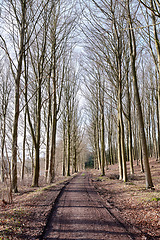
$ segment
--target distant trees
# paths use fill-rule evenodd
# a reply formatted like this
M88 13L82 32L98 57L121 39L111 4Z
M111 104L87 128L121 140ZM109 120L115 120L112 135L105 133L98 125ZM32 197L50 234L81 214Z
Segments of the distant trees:
M122 102L122 94L124 67L125 62L121 62L124 55L125 46L124 43L124 35L121 31L122 25L118 25L118 21L121 21L121 24L123 24L124 9L123 12L117 2L111 2L106 3L106 6L95 1L93 1L97 9L99 9L100 15L95 15L92 11L91 18L92 24L90 29L86 28L86 31L89 31L89 35L85 32L88 43L88 47L97 57L93 58L96 63L95 67L102 69L101 74L101 79L105 79L105 84L103 84L101 80L99 84L105 93L107 98L113 95L111 90L109 93L106 88L107 87L114 88L115 93L117 93L115 100L117 105L118 113L117 117L118 137L118 155L120 175L120 179L127 181L126 163L126 158L124 140L124 127L122 113L123 113ZM103 143L101 146L101 151L103 148ZM95 41L92 40L95 39ZM109 84L107 82L108 80Z
M73 58L68 64L67 68L65 69L66 73L66 79L64 83L64 90L62 98L62 103L63 109L61 123L62 129L62 133L61 131L63 141L62 142L62 152L63 152L62 156L63 167L62 165L63 170L63 174L65 177L65 175L69 176L74 172L78 172L79 169L81 169L80 162L80 153L83 152L82 146L83 132L82 119L80 111L80 107L77 99L79 90L79 81L78 76L75 70L74 69Z

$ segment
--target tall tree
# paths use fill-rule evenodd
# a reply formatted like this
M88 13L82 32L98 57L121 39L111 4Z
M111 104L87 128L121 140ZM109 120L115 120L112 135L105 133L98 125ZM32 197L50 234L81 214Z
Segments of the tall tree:
M1 161L2 159L1 166L1 177L3 183L5 180L5 176L7 168L7 164L5 160L5 147L7 144L6 145L7 131L7 120L9 104L10 100L11 90L10 76L10 72L8 68L4 73L3 70L0 74L1 75L0 82L0 90L1 94L0 99L1 119ZM4 64L6 64L5 62Z
M69 43L69 39L74 37L72 33L75 26L77 17L75 14L75 9L73 4L71 3L70 7L67 7L66 0L60 0L55 3L53 12L52 17L52 23L50 27L51 35L51 48L52 70L52 111L51 116L52 116L50 149L49 166L49 170L48 181L51 182L54 180L55 174L55 163L56 141L56 137L57 127L58 115L60 111L61 102L62 96L62 91L64 83L64 73L63 69L66 63L63 59L68 51L69 55L73 47L72 43Z
M146 138L145 134L143 117L142 113L141 104L140 100L138 86L137 81L136 64L135 66L136 60L136 41L133 26L132 19L130 11L130 1L128 0L127 2L128 18L129 26L129 30L130 50L131 65L132 71L133 81L135 97L137 108L138 117L139 121L139 125L141 136L142 145L143 149L144 157L145 175L146 179L146 188L153 188L152 178L151 175L148 156L148 151L147 147Z
M17 32L19 40L18 43L18 47L17 45L16 47L14 31L15 33L15 24L8 26L11 30L11 34L16 57L17 62L15 65L9 48L8 50L7 34L5 37L3 31L0 37L2 43L1 46L4 50L8 57L10 62L10 65L14 80L14 91L15 89L14 98L14 113L12 131L12 188L16 194L17 191L18 193L17 180L17 151L18 147L17 143L18 135L18 131L19 109L20 87L20 83L22 71L22 67L23 57L25 49L25 39L26 17L26 12L27 6L26 8L27 1L19 1L18 4L13 0L11 0L5 3L5 7L4 5L2 11L5 10L8 16L8 20L11 20L12 23L16 21L17 27Z

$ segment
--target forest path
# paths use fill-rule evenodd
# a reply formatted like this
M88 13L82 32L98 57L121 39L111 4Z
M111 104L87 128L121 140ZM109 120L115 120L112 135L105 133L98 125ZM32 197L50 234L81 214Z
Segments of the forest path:
M65 239L69 239L76 240L74 239L97 240L108 240L112 239L116 240L118 239L127 240L132 238L126 230L110 213L104 206L100 197L97 193L92 185L89 181L89 176L87 172L80 174L73 178L70 182L63 191L63 192L57 203L52 215L51 219L46 230L44 234L43 239L59 239L63 240Z

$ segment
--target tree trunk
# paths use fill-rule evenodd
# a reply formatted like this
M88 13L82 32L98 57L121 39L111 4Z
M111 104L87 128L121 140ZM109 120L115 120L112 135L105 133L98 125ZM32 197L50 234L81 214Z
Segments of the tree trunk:
M128 74L127 75L127 93L128 109L128 153L130 165L130 173L131 175L134 174L133 161L132 146L132 133L131 118L131 100L129 87Z
M104 133L104 107L102 102L101 111L101 175L104 176L105 174L105 169L104 171L105 163L105 148ZM103 103L103 100L102 101Z
M146 182L146 188L153 188L152 178L151 175L148 156L148 151L147 146L145 133L144 128L144 123L142 113L141 105L138 88L137 82L136 65L135 67L136 55L136 46L134 32L132 25L132 22L130 14L129 0L128 1L128 10L129 24L130 30L129 28L130 46L130 52L131 64L133 80L134 89L135 97L137 108L138 118L139 122L139 126L141 135L142 147L143 147L144 159L145 174Z
M126 159L125 149L124 138L124 127L122 115L121 113L120 123L121 127L121 149L122 159L123 173L123 181L126 182L127 182L127 174Z
M118 152L119 158L119 169L120 179L123 179L124 183L125 182L127 181L127 177L126 160L125 150L124 137L124 127L122 115L122 90L121 75L120 70L121 72L120 62L119 65L119 74L118 91L118 130L118 148L119 154ZM120 155L121 153L121 157Z
M23 143L23 154L22 169L22 176L21 174L22 181L24 179L24 175L25 163L25 158L26 150L25 152L26 138L26 112L25 110L24 119L24 128Z
M19 110L19 98L20 82L22 67L22 63L24 51L24 44L25 32L26 14L26 1L23 1L21 4L22 16L21 28L20 37L20 46L18 62L17 71L15 82L15 88L14 107L14 116L12 134L12 188L16 194L17 191L18 193L17 182L17 152L18 144L17 146L18 132L18 128Z
M139 137L139 155L141 170L141 172L144 173L144 169L143 160L143 156L142 147L141 140Z
M50 150L50 154L49 171L49 183L52 183L55 177L55 158L56 142L56 134L57 122L56 105L54 101L53 108L53 114L51 130L51 139Z
M48 106L47 121L47 132L46 136L47 134L46 139L46 149L45 164L45 176L46 182L48 177L49 163L49 142L50 138L49 140L50 136L50 126L51 110L51 101L50 86L50 78L49 76L48 85L48 98L49 98L48 102Z
M154 14L152 11L151 13L153 25L154 34L155 44L157 52L158 60L158 115L159 113L158 117L159 121L157 122L159 123L158 130L158 144L159 154L158 158L160 158L160 43L157 31L156 19ZM151 8L153 8L153 3L151 0Z
M101 160L100 153L99 140L99 136L98 123L98 118L97 116L96 125L96 138L97 144L96 142L97 150L97 155L98 165L98 169L101 169Z
M97 169L98 169L98 158L97 145L96 131L96 124L95 124L94 128L93 132L94 130L94 150L95 154L94 155L94 168Z
M144 128L143 117L142 115L141 104L139 96L138 88L137 83L137 78L136 73L135 62L133 58L134 57L130 57L132 58L131 60L132 68L133 80L135 95L137 107L137 110L139 122L141 137L143 150L144 156L145 175L146 179L146 188L152 188L153 186L151 175L148 156L148 151L147 146L145 133Z
M131 175L134 174L133 162L132 147L132 133L131 122L131 118L128 122L128 126L129 136L129 155L130 169L130 173Z
M152 134L153 144L154 150L154 154L156 158L157 161L158 159L158 151L157 147L156 134L156 130L155 115L155 110L154 99L154 95L153 80L151 75L152 82L151 80L152 94L152 103L151 103L152 105L151 112L152 128Z
M38 82L38 92L37 107L36 128L36 134L35 139L36 137L35 144L35 157L34 166L33 177L32 186L34 187L38 187L39 176L40 164L39 150L40 148L40 135L41 119L41 79L39 79Z
M17 185L17 151L18 145L17 147L18 131L18 126L19 110L19 90L20 76L20 72L19 75L19 79L16 80L15 93L15 111L13 124L12 137L12 188L16 194L18 192ZM21 69L20 70L21 72Z
M66 117L64 113L64 115L63 118L64 116L63 123L63 176L67 175L66 174L66 121L65 117Z
M68 114L67 127L67 176L70 176L70 144L71 140L70 131L70 115L68 110Z
M54 32L53 35L53 41L52 45L53 57L53 77L52 75L53 81L53 99L52 116L51 134L50 152L49 170L49 183L52 183L55 177L55 160L56 142L56 138L57 120L57 92L56 75L56 37Z
M5 167L4 152L5 143L6 129L6 114L4 114L3 119L3 124L2 139L1 154L2 159L1 172L1 176L2 182L4 182L5 176Z
M117 136L118 150L118 156L119 170L119 180L122 180L123 178L123 174L122 161L121 146L121 129L119 115L118 117L118 124L117 122L118 127ZM118 110L118 116L119 114L119 108Z

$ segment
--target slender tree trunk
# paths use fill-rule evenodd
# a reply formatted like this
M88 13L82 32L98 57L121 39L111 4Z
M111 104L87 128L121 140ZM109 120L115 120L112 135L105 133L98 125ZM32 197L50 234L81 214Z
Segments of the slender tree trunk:
M128 109L128 149L129 149L128 153L130 165L130 173L131 175L134 174L133 161L132 146L132 133L131 118L131 100L129 88L128 73L127 76L127 93Z
M157 122L157 126L158 132L160 132L159 127L160 125L159 120L160 122L159 118L159 114L158 101L158 94L156 97L156 108ZM158 134L157 149L157 159L159 162L160 150L160 143L159 145L160 141L160 134Z
M4 182L5 174L5 167L4 152L5 143L6 129L6 114L4 114L3 119L3 127L2 136L2 140L1 155L2 159L1 172L1 176L2 182Z
M101 160L100 153L99 140L99 136L98 123L98 118L97 116L96 125L96 138L97 144L96 142L97 150L97 155L98 165L98 169L101 169Z
M112 134L111 130L112 132L111 127L110 119L109 117L108 124L109 127L108 132L108 147L109 155L108 153L109 157L109 164L112 165L113 163L113 158L112 143Z
M13 124L12 137L12 188L16 194L18 192L17 183L17 151L18 145L17 147L18 132L18 128L19 110L19 90L20 78L20 74L19 72L19 77L16 81L15 94L15 111ZM20 67L20 71L21 73L21 69Z
M118 140L117 138L118 150L118 156L119 170L119 180L122 180L123 178L123 174L122 161L121 146L121 129L119 115L118 117L118 124L117 122L118 127L117 136ZM119 114L119 109L118 111L118 116Z
M46 149L45 164L45 178L47 182L48 173L49 165L49 144L50 130L50 117L48 114L47 121L47 129L46 144ZM48 107L49 109L49 106Z
M144 169L143 160L143 156L142 145L140 137L139 138L139 155L141 170L141 172L144 173Z
M46 149L45 164L45 176L46 182L48 177L49 163L49 144L50 138L49 140L50 136L50 127L51 111L51 101L50 86L50 78L49 76L48 85L48 98L49 98L48 102L48 106L47 121L47 132L46 136L47 134L46 139Z
M78 172L77 163L77 152L76 145L75 143L74 150L74 160L75 168L74 166L75 169L74 170L76 174Z
M49 183L52 183L55 177L55 160L56 142L56 138L57 120L57 93L56 76L56 37L54 32L53 41L53 74L52 79L53 77L53 99L52 116L51 134L50 155L49 170Z
M135 63L132 58L132 67L133 81L135 94L137 106L138 117L139 119L140 130L142 143L144 156L145 176L146 176L146 188L152 188L153 186L151 175L150 169L148 156L148 152L146 140L144 128L143 117L142 115L141 104L139 96L138 88L137 83L137 79L136 72Z
M24 178L24 173L25 165L26 149L26 139L27 123L27 102L28 86L28 64L27 59L28 55L28 51L27 50L25 54L24 52L24 65L25 81L25 102L26 106L25 107L24 122L24 126L23 141L23 155L22 168L21 177L23 181ZM25 43L26 41L26 34L25 36Z
M153 188L152 178L151 175L148 156L148 151L147 146L145 133L144 128L144 124L142 112L141 105L138 88L137 82L136 65L135 67L136 55L136 45L133 27L132 26L132 22L130 14L129 0L128 1L128 10L129 24L130 30L129 28L130 46L130 52L131 64L133 80L134 90L137 108L138 117L142 143L143 150L144 156L145 177L146 179L146 188Z
M152 94L152 98L151 103L152 101L151 105L152 103L151 113L152 129L152 134L153 144L154 150L154 154L157 160L158 160L158 151L157 146L156 135L156 131L155 116L155 112L154 97L154 93L153 80L151 75L152 82L151 80Z
M96 125L95 123L94 130L94 153L95 151L94 158L94 168L97 169L98 167L98 158L97 145L96 131Z
M40 158L39 154L40 144L40 135L41 119L41 79L39 79L38 82L38 91L37 108L37 115L36 119L37 121L36 125L35 148L35 157L34 166L33 177L32 186L34 187L38 187L39 176L40 164Z
M112 120L113 122L112 115L112 97L110 101L111 101L110 105L111 103L110 112L110 116L108 121L109 121L108 125L109 124L108 136L109 134L109 153L110 163L111 165L114 164L113 149L113 142L112 138L113 134L113 124Z
M121 145L118 147L119 151L119 168L120 179L122 178L125 183L127 180L127 176L126 159L125 151L124 136L124 127L122 115L122 96L121 77L121 73L119 72L119 80L118 97L118 121L119 127L118 125L119 131L118 135L120 134L120 136L118 136L118 141L118 145ZM120 67L121 66L119 62L119 69ZM121 71L121 69L118 70ZM121 157L120 155L121 152ZM122 173L123 171L123 175Z
M104 171L105 163L105 148L104 133L104 107L102 102L101 111L101 173L103 177L105 174L105 169Z
M14 107L14 117L13 121L12 138L12 188L16 194L17 191L18 193L17 180L17 152L18 144L17 146L18 134L18 129L19 111L19 98L20 82L22 67L22 63L24 51L24 44L25 32L26 14L26 1L23 1L21 4L22 16L21 28L20 37L20 46L18 62L17 72L15 80L15 95L14 100L15 98Z
M31 154L32 158L31 159L31 170L32 176L33 178L34 166L34 160L35 154L34 147L34 143L32 140L32 145Z
M25 163L25 157L26 153L25 149L26 141L26 112L25 110L24 119L24 127L23 142L23 154L22 169L22 176L21 174L22 181L24 179L24 175Z
M128 122L129 137L129 155L130 169L130 173L133 174L134 174L133 161L132 146L132 133L131 122L131 118Z
M117 64L118 74L117 78L118 86L118 124L119 132L120 136L118 136L118 144L121 145L117 148L119 148L119 164L120 170L119 168L120 176L120 180L122 176L122 178L125 183L127 181L127 177L126 158L125 150L124 135L124 127L122 113L122 61L122 37L120 33L118 31L117 24L115 20L114 12L111 13L113 13L113 22L116 40L117 44L116 49L117 52L116 53ZM123 172L123 177L122 175L121 171ZM121 158L120 155L120 151L121 153ZM111 10L113 11L113 9ZM112 6L111 7L112 9Z
M70 115L68 110L68 114L67 127L67 176L70 176L70 156L71 158L70 153L70 144L71 140L70 129Z
M120 120L121 128L121 144L122 150L121 148L122 158L123 172L123 181L126 182L127 182L127 174L126 159L125 149L124 138L124 127L122 115Z
M66 174L66 122L65 115L64 113L63 126L63 176L67 175Z
M53 109L53 116L51 130L51 144L50 155L49 170L49 183L52 183L55 177L55 158L56 142L56 135L57 121L56 106L55 102L54 104Z
M152 11L151 13L153 25L154 34L155 44L157 52L158 60L158 113L159 113L158 117L159 121L158 132L158 144L159 154L158 158L160 158L160 43L158 35L156 23L156 19L154 14ZM151 8L153 8L153 1L151 0Z
M4 153L6 142L6 117L8 105L9 101L8 103L10 91L8 88L8 82L5 80L3 80L2 85L2 114L1 121L2 127L1 125L2 131L1 148L1 156L2 160L1 167L1 179L3 183L5 180L5 171L7 166L6 166L5 162Z

